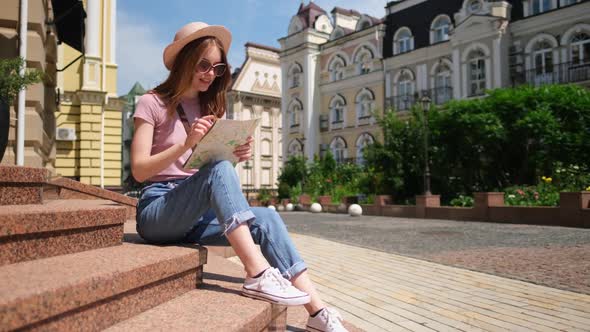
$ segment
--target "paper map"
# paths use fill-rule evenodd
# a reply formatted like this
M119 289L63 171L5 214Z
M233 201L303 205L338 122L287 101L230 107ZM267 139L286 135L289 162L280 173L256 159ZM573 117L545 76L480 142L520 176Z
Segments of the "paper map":
M237 146L245 144L247 140L248 136L254 136L254 132L259 123L260 118L249 120L238 120L218 119L210 130L200 141L189 158L183 166L187 169L197 169L212 161L227 160L234 164L238 162L239 158L235 156L233 152Z

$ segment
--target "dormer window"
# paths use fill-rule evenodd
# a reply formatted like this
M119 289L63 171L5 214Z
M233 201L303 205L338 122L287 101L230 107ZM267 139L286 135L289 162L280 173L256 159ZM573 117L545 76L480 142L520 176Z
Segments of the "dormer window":
M431 43L436 43L448 40L449 38L449 32L451 24L451 21L449 17L445 15L440 16L433 22L431 30Z
M413 50L414 44L413 37L411 31L407 28L402 28L395 34L394 41L394 54L399 54L407 52Z
M481 0L473 0L468 4L467 8L470 14L473 14L481 10L482 9L482 5Z

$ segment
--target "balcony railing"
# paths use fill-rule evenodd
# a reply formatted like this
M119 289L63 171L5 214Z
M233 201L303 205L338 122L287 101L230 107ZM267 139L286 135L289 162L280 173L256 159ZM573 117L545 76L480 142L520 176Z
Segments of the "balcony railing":
M437 105L441 105L453 99L453 88L450 86L442 86L444 87L439 87L428 90L424 90L419 92L415 94L395 96L387 98L386 103L386 108L393 108L397 111L406 111L411 109L415 104L420 102L421 96L429 96L433 103Z
M525 71L524 76L525 79L523 83L535 86L539 86L547 84L562 84L589 81L590 79L590 62L584 63L576 63L568 62L541 68L537 68Z

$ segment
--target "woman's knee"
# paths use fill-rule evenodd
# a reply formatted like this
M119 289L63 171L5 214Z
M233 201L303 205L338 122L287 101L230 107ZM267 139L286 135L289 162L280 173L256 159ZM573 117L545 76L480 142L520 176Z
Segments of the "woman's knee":
M279 214L275 211L264 207L252 207L251 209L256 217L255 224L256 224L265 231L271 233L286 233L286 227L282 219Z

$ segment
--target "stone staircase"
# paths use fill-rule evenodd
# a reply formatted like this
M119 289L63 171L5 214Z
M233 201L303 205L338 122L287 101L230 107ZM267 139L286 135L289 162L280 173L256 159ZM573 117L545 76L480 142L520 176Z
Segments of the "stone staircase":
M0 331L22 330L59 331L79 330L88 331L182 330L201 331L221 330L226 331L262 331L286 329L286 308L239 296L244 273L242 267L213 254L207 256L207 249L196 245L158 246L145 244L135 232L133 222L125 222L134 217L135 199L63 178L51 178L47 170L22 167L0 166Z

